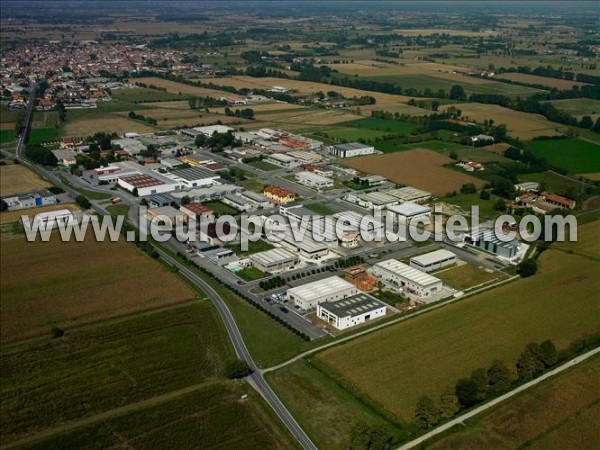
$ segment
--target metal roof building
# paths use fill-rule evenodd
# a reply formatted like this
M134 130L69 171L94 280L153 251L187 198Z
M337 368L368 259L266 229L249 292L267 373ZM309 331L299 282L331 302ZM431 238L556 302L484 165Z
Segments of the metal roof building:
M357 287L341 278L337 276L334 276L300 286L288 289L287 294L288 298L296 305L305 310L311 309L324 302L329 302L341 300L359 294L360 292Z
M428 272L451 265L456 263L457 259L456 255L450 251L443 249L441 249L411 258L410 261L410 266L422 271Z
M269 250L252 254L249 258L255 267L265 272L278 272L285 269L290 269L300 262L299 256L283 248L275 248Z
M387 194L396 198L402 202L407 202L422 203L426 201L431 198L432 194L429 192L416 188L407 186L402 188L394 189L386 191L386 195Z
M370 269L370 273L381 280L385 284L409 295L415 296L419 298L427 298L442 290L442 281L433 276L393 259L389 259L376 264Z
M333 302L326 302L322 303L317 306L317 316L338 329L346 329L376 318L385 316L387 308L386 304L364 293L363 293L341 300Z

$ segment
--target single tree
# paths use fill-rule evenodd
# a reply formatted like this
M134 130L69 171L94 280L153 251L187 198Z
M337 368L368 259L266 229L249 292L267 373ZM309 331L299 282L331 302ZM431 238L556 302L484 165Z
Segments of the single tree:
M425 428L431 427L439 422L440 413L438 408L435 403L431 398L427 396L422 396L419 400L416 406L415 413L415 419Z
M441 418L448 419L452 417L456 414L459 409L459 403L455 393L455 389L449 384L444 390L440 396L439 403L439 409Z
M537 263L535 259L529 258L522 261L517 267L517 272L520 276L524 278L532 276L537 272Z
M490 391L496 394L506 392L510 388L511 384L511 374L510 370L504 362L500 360L495 360L491 365L487 372L488 377L489 381Z
M539 357L542 362L546 368L552 367L557 363L558 359L558 353L556 348L552 341L546 340L540 344L539 349Z

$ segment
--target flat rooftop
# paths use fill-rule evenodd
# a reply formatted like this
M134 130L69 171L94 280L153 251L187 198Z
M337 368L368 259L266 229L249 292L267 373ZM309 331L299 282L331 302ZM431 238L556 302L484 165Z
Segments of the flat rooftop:
M412 216L414 215L430 213L431 212L431 208L414 203L410 202L405 202L404 204L387 207L388 211L395 213L399 215L408 216Z
M212 171L203 168L197 167L190 167L192 168L187 168L175 170L169 173L172 175L183 179L187 181L192 181L196 180L218 178L219 176Z
M337 276L334 276L289 289L287 292L290 293L307 301L317 300L325 296L333 295L339 292L349 289L357 289L354 285Z
M339 318L352 317L358 316L387 306L386 304L371 296L365 293L361 293L354 296L341 300L332 302L325 302L320 304L321 308L326 310Z
M373 267L378 267L389 271L395 274L411 281L414 283L424 287L434 285L439 283L442 281L437 278L424 272L409 266L394 259L390 259L378 263Z
M449 259L454 257L455 259L456 255L452 252L444 249L441 249L414 257L409 260L412 262L416 262L421 265L425 266Z
M281 248L276 248L256 253L250 256L250 259L264 266L268 266L272 264L282 263L298 259L297 255L285 249Z
M401 200L405 201L409 201L415 199L426 197L431 197L432 193L416 188L407 186L402 188L394 189L386 191L386 194L393 196Z
M149 175L140 174L138 175L134 175L128 176L121 178L121 180L137 188L144 188L152 186L164 185L163 181L160 180Z

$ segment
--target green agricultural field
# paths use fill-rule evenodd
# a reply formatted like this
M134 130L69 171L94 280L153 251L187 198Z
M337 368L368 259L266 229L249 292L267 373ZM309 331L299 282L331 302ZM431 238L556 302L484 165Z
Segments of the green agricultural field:
M175 94L153 89L143 88L129 88L125 89L113 90L113 98L133 103L140 103L155 102L175 100L185 100L189 96Z
M353 425L360 422L375 426L380 426L386 428L398 441L406 436L406 431L400 426L387 420L367 405L363 403L340 385L337 381L330 378L308 363L300 361L268 374L267 380L313 441L318 448L333 450L344 450L350 448L350 435Z
M600 145L577 139L552 139L548 140L534 140L526 143L526 147L533 152L535 156L545 158L550 164L567 170L570 174L591 173L600 172Z
M481 268L468 264L465 264L442 270L435 273L435 276L440 279L446 284L458 290L465 290L483 285L484 284L494 281L498 281L506 277L504 274L497 272L489 272Z
M215 309L206 301L201 303L168 309L94 326L68 331L62 338L54 339L50 337L1 347L0 359L2 367L0 431L0 442L4 445L12 441L68 421L82 418L189 386L221 375L223 361L232 356L232 350L224 343L222 326Z
M583 116L588 115L595 118L600 116L600 101L586 98L578 98L574 99L555 100L550 102L557 108L562 111L579 118Z
M1 130L0 131L0 143L10 142L11 141L15 139L16 139L16 131L13 129L3 129Z
M582 189L583 183L570 177L549 171L544 172L521 175L518 180L522 182L529 181L534 181L542 184L543 189L558 193L564 194L570 192L576 192Z
M328 206L328 205L321 203L311 203L313 204L309 204L305 205L306 208L318 214L323 215L331 215L336 213L336 211Z
M569 448L594 449L600 440L600 429L597 425L597 419L600 413L600 358L596 356L565 372L560 374L480 415L461 426L452 429L441 437L425 443L424 448L444 450L449 448L474 449L493 448L499 450L507 450L517 448L526 448L538 450L556 450Z
M247 386L231 382L207 383L207 384L177 397L153 402L146 407L110 417L104 420L36 441L26 446L31 449L48 450L55 449L91 447L96 448L115 448L123 446L125 441L136 448L231 448L243 450L280 449L298 449L296 442L284 431L263 401L252 389ZM239 401L240 397L244 394L250 396L247 401Z
M3 103L0 107L0 123L15 123L19 122L24 114L24 110L11 110L6 106Z
M245 257L254 253L265 251L274 248L272 244L267 241L260 239L262 240L248 242L248 249L244 251L241 250L241 244L237 243L233 244L227 244L225 247L235 252L239 257Z
M268 274L262 271L255 267L251 266L236 272L236 275L246 281L253 281L264 277L268 275Z
M422 148L437 151L441 153L448 153L452 150L464 148L463 145L453 142L436 141L436 140L413 143L405 143L405 138L396 138L394 139L379 141L373 144L376 149L385 153L392 153L392 152L408 150L416 148Z
M340 126L360 128L383 131L390 133L405 133L407 134L419 127L414 124L400 121L377 118L364 118L345 122L339 123Z
M53 141L57 140L59 135L57 129L53 127L47 128L42 128L34 129L30 130L28 138L27 143L32 144L36 144Z
M404 420L411 420L418 400L423 394L436 398L444 389L477 368L489 366L493 359L501 359L512 365L528 342L552 339L558 348L564 348L583 335L600 332L600 303L596 301L600 280L597 276L600 264L578 255L549 250L540 256L538 273L534 276L507 284L362 337L318 354L315 359L330 371L332 377L351 387L356 392L369 398L381 408Z
M239 214L238 210L220 201L212 201L203 203L206 207L211 209L216 217L224 215L230 215L234 216Z
M391 133L374 129L350 127L342 128L336 128L327 129L325 132L328 137L332 138L346 141L350 142L360 140L358 139L369 140L380 138Z
M428 88L435 92L443 88L448 94L453 85L461 84L467 94L479 93L484 94L500 94L509 96L528 95L543 92L543 90L522 86L490 81L489 83L457 83L457 81L423 75L385 75L381 76L372 76L366 78L384 82L394 82L404 90L411 88L423 91Z

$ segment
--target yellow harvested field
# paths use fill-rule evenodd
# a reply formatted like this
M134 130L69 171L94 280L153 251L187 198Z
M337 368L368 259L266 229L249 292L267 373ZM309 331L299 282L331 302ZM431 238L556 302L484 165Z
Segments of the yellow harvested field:
M328 110L330 111L316 110L307 108L306 111L285 113L261 114L256 117L262 121L269 121L277 123L301 124L312 125L330 125L353 120L361 117L359 116L342 111L338 111Z
M383 176L394 182L423 189L437 195L443 195L449 192L458 191L463 184L472 183L479 187L484 185L484 181L461 172L442 167L443 165L454 162L450 158L437 152L425 149L415 149L401 152L379 155L361 157L344 160L343 164L360 171Z
M130 243L124 242L98 242L91 238L81 242L62 242L55 233L49 242L27 242L21 237L3 241L0 249L2 280L0 300L2 308L0 337L3 343L24 339L49 333L52 325L67 329L84 324L182 302L196 297L196 293L166 268Z
M61 203L59 204L35 208L11 211L5 211L0 214L0 224L4 224L18 222L21 218L21 216L26 215L28 216L30 220L33 220L34 216L42 212L53 211L61 209L68 209L72 212L77 212L80 210L75 204L71 203Z
M153 127L141 121L133 120L126 117L122 117L117 114L107 114L106 118L87 119L83 119L66 122L61 133L64 137L84 137L92 135L98 132L104 132L122 134L128 132L149 133L154 131Z
M216 98L225 97L241 98L240 96L224 91L210 89L193 86L173 81L152 77L148 77L144 78L136 78L135 81L155 86L166 89L167 92L177 94L181 93L185 95L203 96L207 96ZM201 81L207 83L211 80L203 79Z
M244 106L234 107L237 108L245 108L247 107L253 109L255 113L273 111L284 111L290 109L300 109L306 107L299 105L282 102L270 102L266 103L261 103Z
M154 102L144 103L145 106L150 106L155 108L164 109L188 110L190 110L190 107L188 101L182 100L178 101L172 101Z
M587 174L582 174L580 175L590 180L597 181L599 181L600 179L600 173L585 173Z
M372 96L377 99L377 106L400 102L407 102L411 97L367 91L315 82L266 77L257 78L245 76L237 76L235 77L214 78L203 80L207 83L211 82L223 86L232 86L238 89L245 88L270 89L274 86L279 86L305 94L320 92L326 92L333 89L346 97L358 97L367 95Z
M520 73L503 73L495 76L495 78L504 79L524 83L542 85L546 87L555 88L565 90L569 90L574 86L583 86L588 84L586 83L540 76Z
M563 134L559 131L565 128L563 125L549 121L541 115L515 111L498 105L471 103L453 105L462 111L462 115L469 120L473 120L479 122L483 122L484 120L493 119L496 125L505 124L510 135L525 140L532 139L537 136L551 136Z
M0 195L5 195L28 192L45 188L50 187L51 183L42 179L34 172L22 165L18 164L7 164L0 167Z

